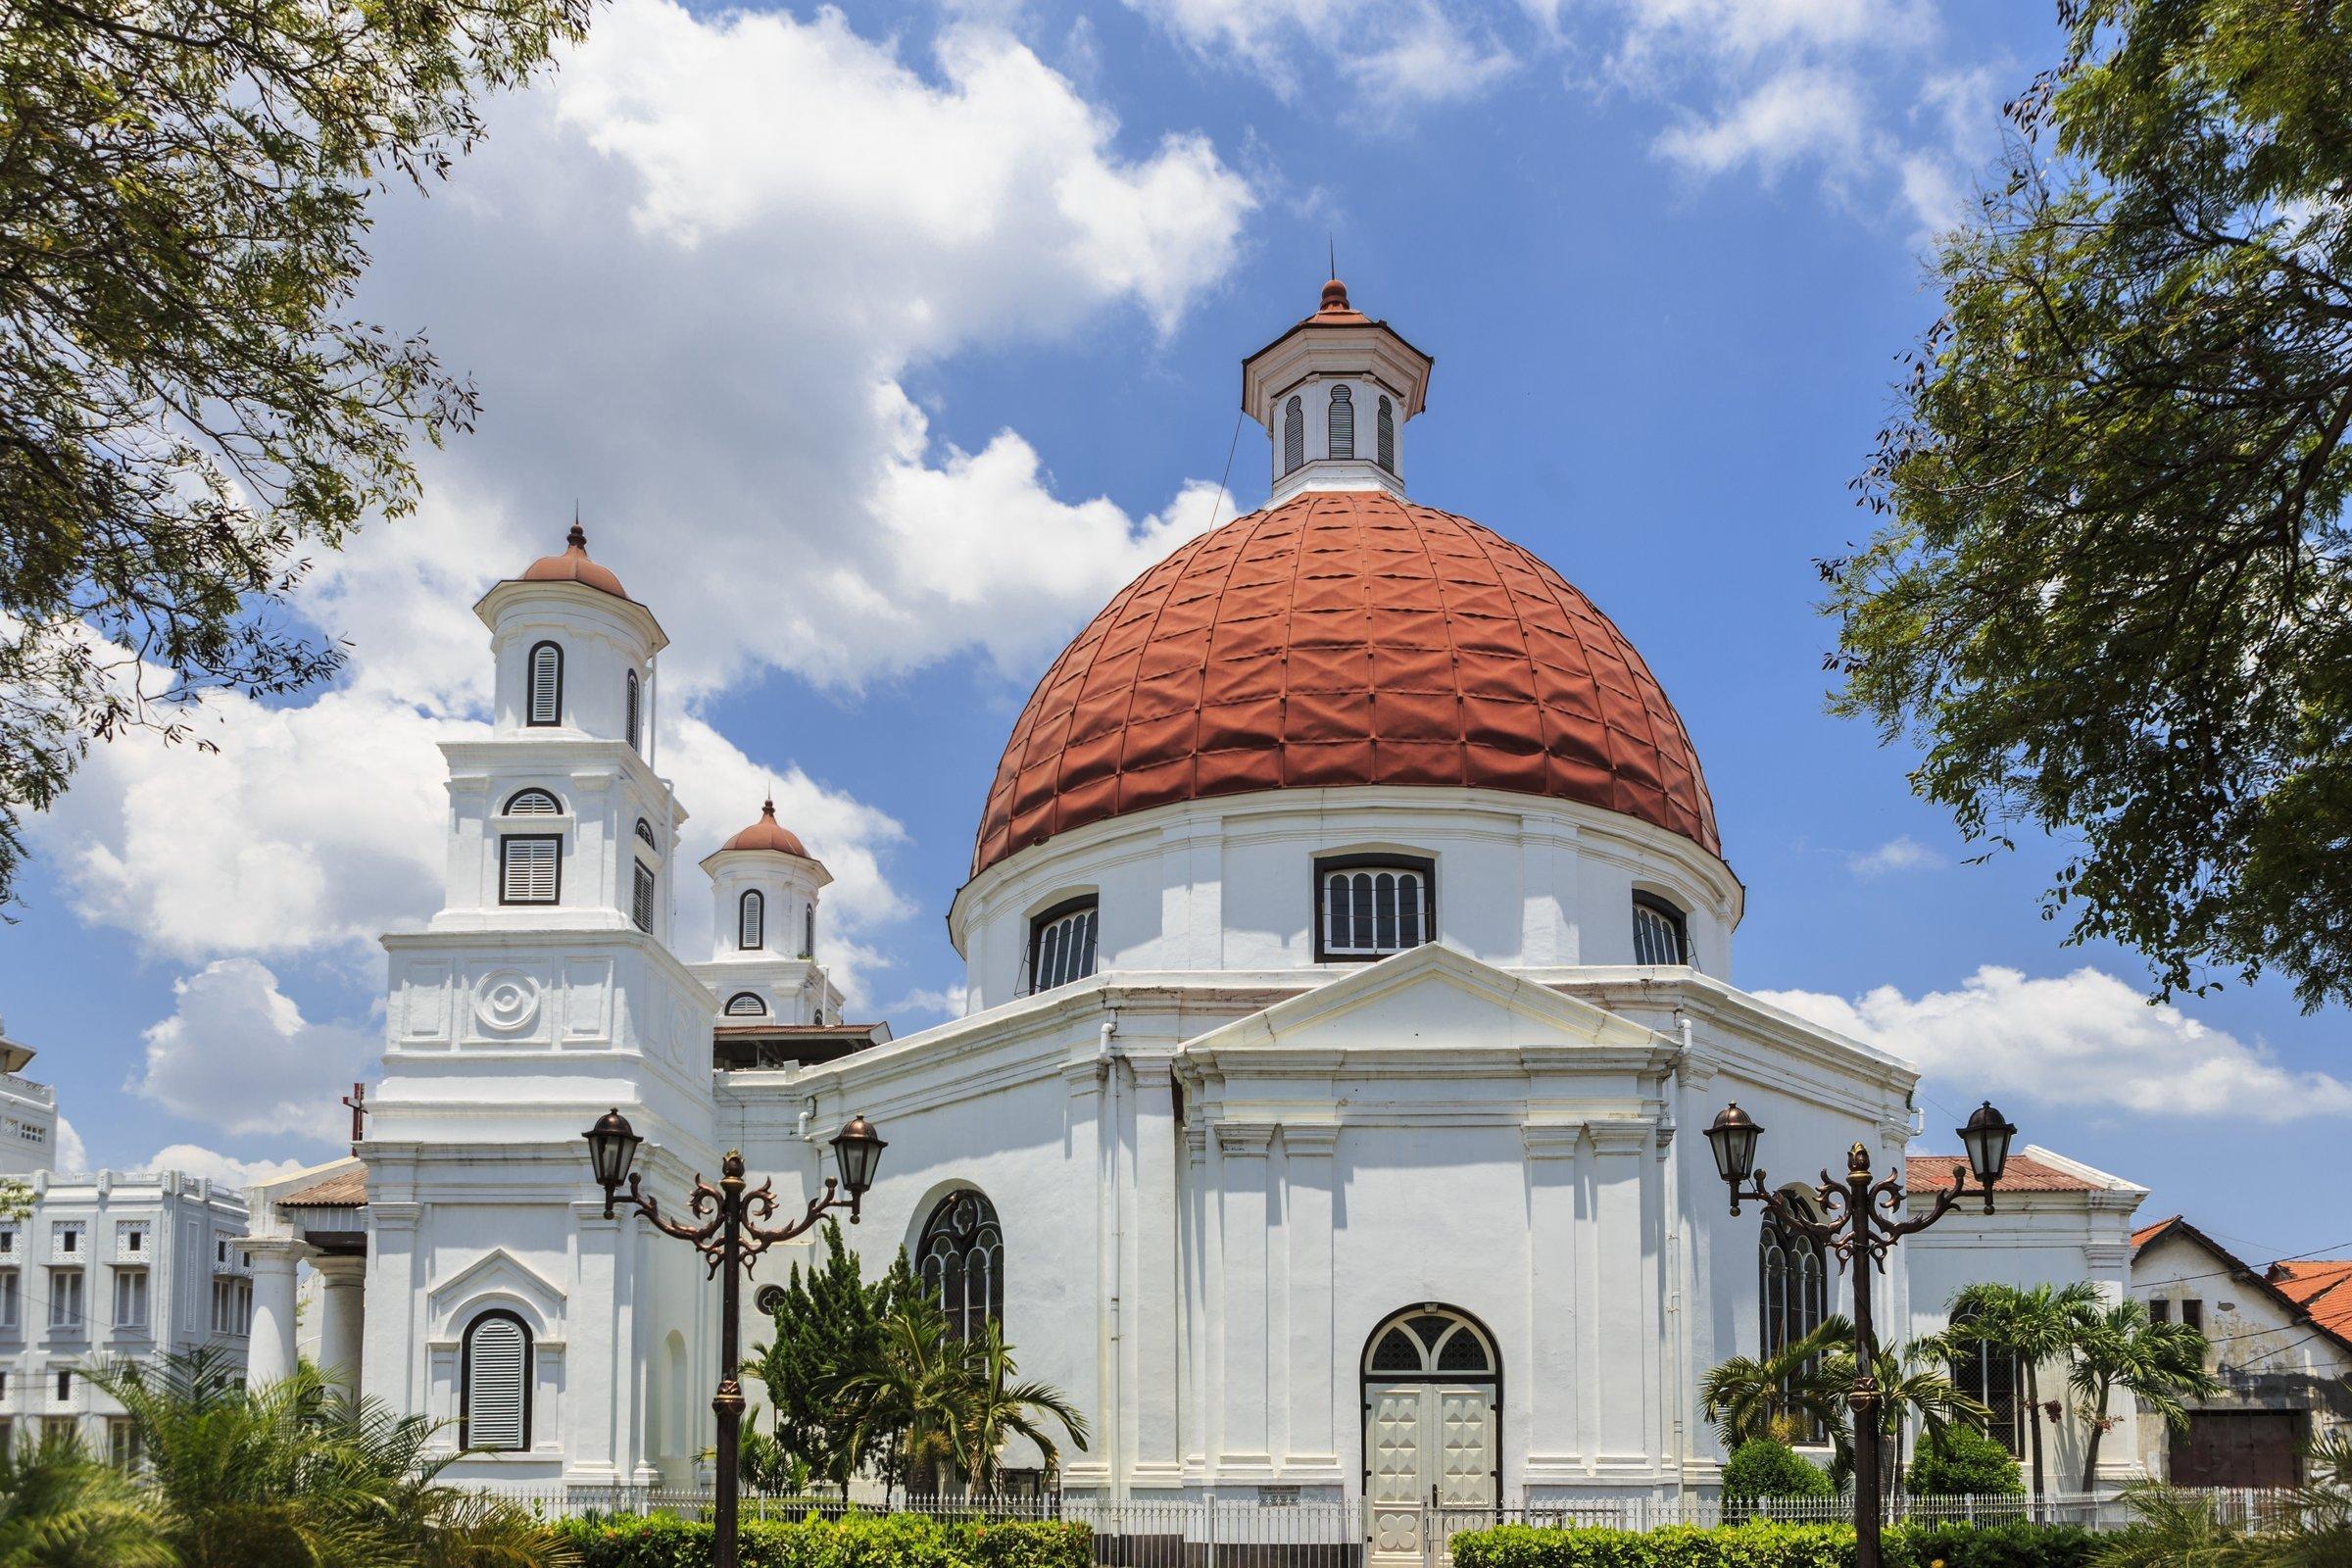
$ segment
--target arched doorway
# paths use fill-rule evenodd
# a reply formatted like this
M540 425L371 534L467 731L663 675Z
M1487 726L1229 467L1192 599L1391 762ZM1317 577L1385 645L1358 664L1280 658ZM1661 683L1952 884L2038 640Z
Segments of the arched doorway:
M1364 1488L1369 1506L1371 1558L1375 1564L1421 1562L1430 1539L1445 1540L1442 1512L1484 1513L1499 1500L1501 1367L1492 1336L1467 1313L1430 1302L1396 1313L1372 1331L1362 1361Z

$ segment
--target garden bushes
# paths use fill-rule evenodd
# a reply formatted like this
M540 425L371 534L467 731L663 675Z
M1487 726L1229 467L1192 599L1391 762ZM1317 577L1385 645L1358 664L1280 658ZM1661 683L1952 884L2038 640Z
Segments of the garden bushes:
M1091 1568L1092 1536L1085 1524L944 1522L918 1515L886 1513L829 1520L811 1516L797 1521L742 1518L739 1544L742 1568ZM710 1524L658 1513L652 1516L570 1521L566 1530L584 1568L710 1568L712 1532Z
M1770 1438L1754 1438L1737 1446L1724 1467L1722 1488L1725 1500L1777 1497L1826 1497L1836 1495L1838 1489L1827 1473L1789 1447Z
M1640 1532L1598 1528L1562 1529L1510 1526L1459 1534L1450 1541L1455 1568L1851 1568L1855 1556L1852 1526L1754 1521L1713 1529L1679 1525ZM1947 1524L1889 1526L1883 1539L1884 1568L2087 1568L2095 1538L2083 1529L2009 1524L1984 1527Z

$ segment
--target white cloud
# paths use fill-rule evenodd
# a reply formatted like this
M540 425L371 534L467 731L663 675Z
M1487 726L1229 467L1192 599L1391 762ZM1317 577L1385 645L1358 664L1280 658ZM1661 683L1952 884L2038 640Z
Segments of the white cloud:
M960 984L939 989L916 988L887 1005L886 1012L895 1020L908 1013L933 1015L950 1020L962 1018L968 1010L968 990Z
M220 958L176 982L174 1013L146 1030L144 1060L125 1088L178 1115L231 1135L270 1134L320 1142L338 1142L347 1135L348 1117L338 1101L377 1058L382 1045L378 1028L307 1020L270 968L249 957Z
M1751 164L1769 181L1799 161L1814 161L1834 171L1850 170L1863 153L1865 129L1858 86L1844 72L1802 67L1775 75L1710 121L1690 121L1668 129L1657 138L1657 150L1665 157L1702 174L1720 174Z
M1907 835L1901 835L1869 851L1847 857L1845 864L1854 875L1866 878L1906 871L1937 869L1947 863L1941 855Z
M2284 1068L2261 1049L2198 1022L2171 1004L2150 1004L2141 991L2090 966L2057 978L2031 979L2014 969L1985 965L1956 989L1908 997L1889 985L1850 1000L1810 992L1760 992L1762 1000L1911 1060L1929 1076L1960 1080L1981 1093L2021 1092L2050 1104L2125 1110L2139 1115L2211 1115L2277 1123L2315 1116L2352 1116L2352 1084L2327 1074Z
M1425 104L1476 97L1515 68L1516 58L1496 36L1498 26L1515 19L1506 8L1479 18L1471 7L1439 4L1434 0L1127 0L1128 4L1199 55L1228 59L1258 75L1287 100L1317 83L1321 68L1335 69L1367 96L1351 103L1348 112L1362 120L1389 119L1400 101Z
M88 1172L89 1167L85 1142L71 1121L61 1114L57 1119L55 1152L53 1168L62 1173L72 1174Z
M208 1178L217 1184L240 1191L252 1185L293 1173L318 1161L313 1160L243 1160L195 1144L179 1143L165 1147L135 1168L144 1171L173 1170L189 1176Z

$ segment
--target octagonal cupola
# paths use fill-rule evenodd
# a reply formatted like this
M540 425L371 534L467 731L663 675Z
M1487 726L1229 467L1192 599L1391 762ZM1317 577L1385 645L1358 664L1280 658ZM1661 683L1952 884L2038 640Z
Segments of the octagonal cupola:
M667 640L650 610L628 596L616 574L588 556L585 531L575 516L563 551L536 561L519 575L499 582L476 604L476 613L492 630L496 676L494 733L622 742L650 759L652 742L655 659Z
M720 1002L722 1018L730 1025L838 1023L841 1002L814 956L819 893L832 879L796 834L778 822L772 798L763 804L760 817L700 862L712 883L712 952L707 963L695 966Z
M1268 431L1272 446L1272 507L1307 491L1384 491L1402 497L1401 435L1404 423L1423 410L1433 361L1383 321L1367 318L1350 304L1345 284L1335 276L1324 285L1319 309L1244 362L1243 408Z

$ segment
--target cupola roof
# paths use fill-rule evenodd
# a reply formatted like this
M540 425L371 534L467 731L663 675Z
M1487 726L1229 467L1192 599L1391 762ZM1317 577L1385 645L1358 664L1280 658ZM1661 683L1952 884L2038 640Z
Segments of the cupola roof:
M576 517L566 536L566 549L561 553L539 558L514 580L532 582L573 581L625 600L630 598L614 572L590 559L587 553L584 529Z
M763 804L760 817L723 843L718 853L742 851L764 851L780 853L804 858L811 858L802 841L792 832L777 821L771 798Z

